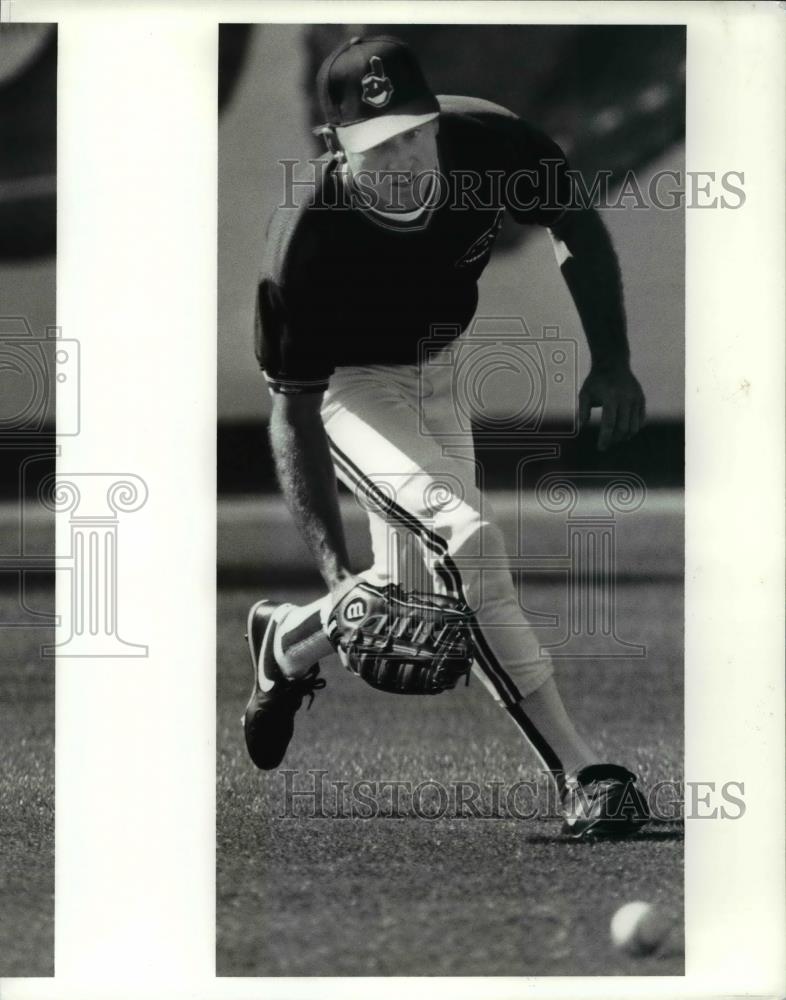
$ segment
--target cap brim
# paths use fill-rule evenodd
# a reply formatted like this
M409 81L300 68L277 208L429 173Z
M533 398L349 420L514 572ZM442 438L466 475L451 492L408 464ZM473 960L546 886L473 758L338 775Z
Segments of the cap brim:
M421 126L438 118L439 112L435 111L424 114L394 114L384 115L352 125L336 128L336 135L343 148L350 152L364 152L386 141L394 136Z

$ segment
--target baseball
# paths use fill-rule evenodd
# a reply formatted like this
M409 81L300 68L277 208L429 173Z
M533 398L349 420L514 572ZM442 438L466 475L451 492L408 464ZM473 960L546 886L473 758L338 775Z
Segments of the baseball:
M612 940L616 948L631 955L640 956L652 954L664 943L669 931L669 920L657 907L645 901L634 901L624 905L616 911L611 920L610 931Z

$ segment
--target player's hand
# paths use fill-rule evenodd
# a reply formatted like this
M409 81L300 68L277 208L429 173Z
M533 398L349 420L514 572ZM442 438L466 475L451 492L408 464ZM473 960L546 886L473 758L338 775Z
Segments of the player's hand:
M330 596L330 606L333 610L339 604L348 593L357 587L363 580L360 576L349 573L344 573L341 578L333 581L329 586Z
M613 445L630 439L638 432L645 420L645 398L639 383L627 365L621 365L613 368L591 369L579 393L579 419L581 428L588 422L593 407L602 406L601 426L598 440L598 451L604 451Z

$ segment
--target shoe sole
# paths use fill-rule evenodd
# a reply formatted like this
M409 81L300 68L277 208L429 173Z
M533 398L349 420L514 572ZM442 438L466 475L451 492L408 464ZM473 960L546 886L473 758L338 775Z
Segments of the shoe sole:
M599 818L589 824L578 832L574 832L574 828L565 824L562 830L562 834L572 840L591 840L595 838L618 839L624 839L637 835L650 819L644 819L627 824L613 820L609 821Z

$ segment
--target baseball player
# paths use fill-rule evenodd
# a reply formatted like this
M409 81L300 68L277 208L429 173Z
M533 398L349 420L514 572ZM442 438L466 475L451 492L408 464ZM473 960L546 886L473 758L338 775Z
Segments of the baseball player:
M257 297L256 353L272 397L270 434L280 487L323 577L327 594L307 607L259 602L248 613L248 637L255 686L243 718L247 751L258 768L273 769L283 761L303 699L325 685L318 661L337 650L345 665L382 690L429 694L454 686L465 670L466 636L473 672L508 714L555 780L564 814L563 832L573 837L634 834L648 819L647 806L628 768L603 760L575 727L560 698L549 657L543 654L520 606L505 556L503 540L487 499L476 486L474 455L447 455L441 440L456 431L455 362L476 308L478 280L490 258L504 213L520 224L546 226L588 340L592 364L579 396L580 419L586 422L593 406L602 407L600 449L634 436L644 419L644 395L630 368L620 272L610 239L595 210L572 208L565 155L551 139L499 105L472 98L434 96L411 49L394 37L351 38L328 57L316 77L328 150L317 166L293 178L292 194L271 220ZM369 515L374 564L358 577L350 567L337 497L336 476L351 489ZM421 349L436 328L451 331L425 362ZM431 580L424 592L411 541Z

